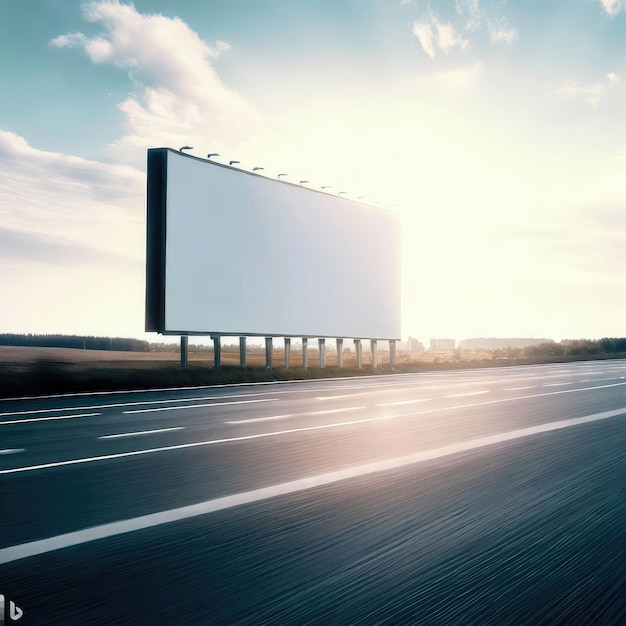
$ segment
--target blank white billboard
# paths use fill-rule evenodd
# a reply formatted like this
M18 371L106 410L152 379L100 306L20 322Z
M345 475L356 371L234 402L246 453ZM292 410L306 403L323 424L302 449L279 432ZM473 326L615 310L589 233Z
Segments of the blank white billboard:
M397 216L387 211L283 181L278 181L168 149L148 150L148 245L146 329L169 334L202 334L400 339L400 228Z

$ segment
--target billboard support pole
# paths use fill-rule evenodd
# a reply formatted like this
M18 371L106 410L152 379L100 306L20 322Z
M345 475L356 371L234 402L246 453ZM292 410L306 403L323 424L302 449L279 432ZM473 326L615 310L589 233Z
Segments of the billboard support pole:
M308 356L307 352L308 344L308 340L305 336L302 339L302 365L303 369L307 369L308 365Z
M338 368L342 368L343 366L342 349L343 351L343 338L338 338L336 339L337 351L337 364Z
M320 368L325 368L325 338L318 338L319 353L320 363Z
M284 364L285 368L290 368L290 358L291 338L285 336L284 341L284 358L285 362Z
M391 368L395 368L396 366L396 342L397 341L393 340L389 342L390 354L390 364Z
M246 337L244 336L240 336L239 340L240 348L240 366L242 367L246 367L247 363L246 358Z
M356 365L359 369L363 367L362 356L362 344L360 339L354 339L356 354Z
M372 365L374 368L378 367L378 357L377 344L377 340L373 339L371 339L371 349L372 361Z
M188 364L188 336L182 334L180 344L180 362L181 368L187 368Z
M218 370L221 366L221 346L220 335L213 335L212 337L214 345L214 368Z
M265 340L266 363L266 368L272 368L272 358L273 354L272 337L266 337Z

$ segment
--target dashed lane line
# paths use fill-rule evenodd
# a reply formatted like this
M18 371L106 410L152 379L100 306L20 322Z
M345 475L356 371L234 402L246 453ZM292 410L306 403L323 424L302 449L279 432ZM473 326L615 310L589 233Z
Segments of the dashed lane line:
M137 431L126 433L115 434L103 436L98 437L98 439L108 439L128 437L144 435L174 431L182 430L186 427L172 427L168 428L156 429L144 431Z

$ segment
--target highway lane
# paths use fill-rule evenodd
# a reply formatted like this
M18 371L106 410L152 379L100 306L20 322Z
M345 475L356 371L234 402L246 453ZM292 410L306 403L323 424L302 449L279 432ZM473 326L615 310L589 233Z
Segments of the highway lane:
M509 475L512 488L519 483L520 525L495 503L495 518L505 517L520 547L526 529L541 525L548 512L565 506L548 495L556 487L546 470L556 458L572 475L570 489L602 495L611 484L616 492L589 519L591 530L609 520L607 540L613 551L625 547L623 530L610 524L623 512L624 425L621 409L626 413L626 362L614 361L291 383L10 401L0 403L0 450L16 450L0 456L0 483L3 505L10 502L10 515L3 515L0 538L4 548L220 498L435 449L487 436L612 411L616 414L596 422L573 424L550 432L521 434L517 440L486 444L428 461L412 461L403 466L238 506L181 521L130 532L0 565L2 584L40 616L45 597L62 617L57 623L80 623L79 614L91 615L88 600L95 593L91 586L72 621L69 598L44 573L53 571L60 581L92 580L87 563L102 555L119 578L109 591L128 610L130 624L160 595L149 587L124 591L125 569L149 562L178 590L192 572L201 572L206 583L225 566L213 539L226 536L234 552L243 527L253 535L242 543L240 559L255 553L268 565L265 545L286 534L294 524L304 526L323 542L325 524L343 524L342 541L332 532L322 548L306 543L303 560L335 575L333 551L364 554L362 581L357 575L346 585L344 623L366 619L356 608L362 591L368 602L388 607L390 623L427 613L437 622L433 597L414 586L408 596L420 595L421 600L402 603L391 587L374 603L371 586L378 567L371 551L385 553L387 533L429 549L428 533L420 540L424 510L463 537L467 531L478 543L486 527L480 521L480 509L492 488L505 489ZM221 601L199 586L171 601L171 609L194 606L185 623L228 623L233 620L299 622L303 616L323 620L316 603L277 574L294 577L296 545L287 541L278 545L269 571L275 577L281 607L293 607L283 614L266 599L259 604L260 581L218 575L216 582L231 585ZM457 511L447 497L470 478L469 493ZM407 511L405 526L398 527L385 511L398 506ZM320 509L323 522L311 525L296 512ZM354 515L350 506L356 488L367 516ZM612 575L599 577L623 588L625 572L618 567ZM529 577L529 563L544 563L546 557L538 551L520 572ZM298 570L297 577L312 594L310 572ZM583 558L582 566L604 572L606 565ZM336 617L344 610L334 600L323 609ZM415 563L398 556L399 571L408 572ZM183 549L179 561L175 556L190 541L199 551ZM563 514L559 528L569 528L571 519ZM251 525L260 515L270 526ZM429 487L425 502L415 494ZM507 458L517 454L512 474ZM397 584L404 589L409 582L398 575ZM465 512L472 509L477 517L470 523ZM437 568L424 557L421 568ZM580 535L595 544L590 530ZM428 499L437 491L436 506ZM387 492L393 503L384 504Z

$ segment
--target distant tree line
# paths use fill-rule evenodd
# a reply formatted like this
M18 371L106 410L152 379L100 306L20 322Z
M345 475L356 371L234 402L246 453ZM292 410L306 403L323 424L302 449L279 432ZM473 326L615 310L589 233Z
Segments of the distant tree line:
M535 357L538 356L565 356L594 355L605 354L626 353L626 338L604 338L597 340L578 339L576 340L565 340L559 343L549 342L527 347L523 350L525 356Z
M82 349L147 352L151 351L151 346L147 341L131 338L86 336L54 334L21 334L5 333L0 335L0 345L7 346L48 347Z

